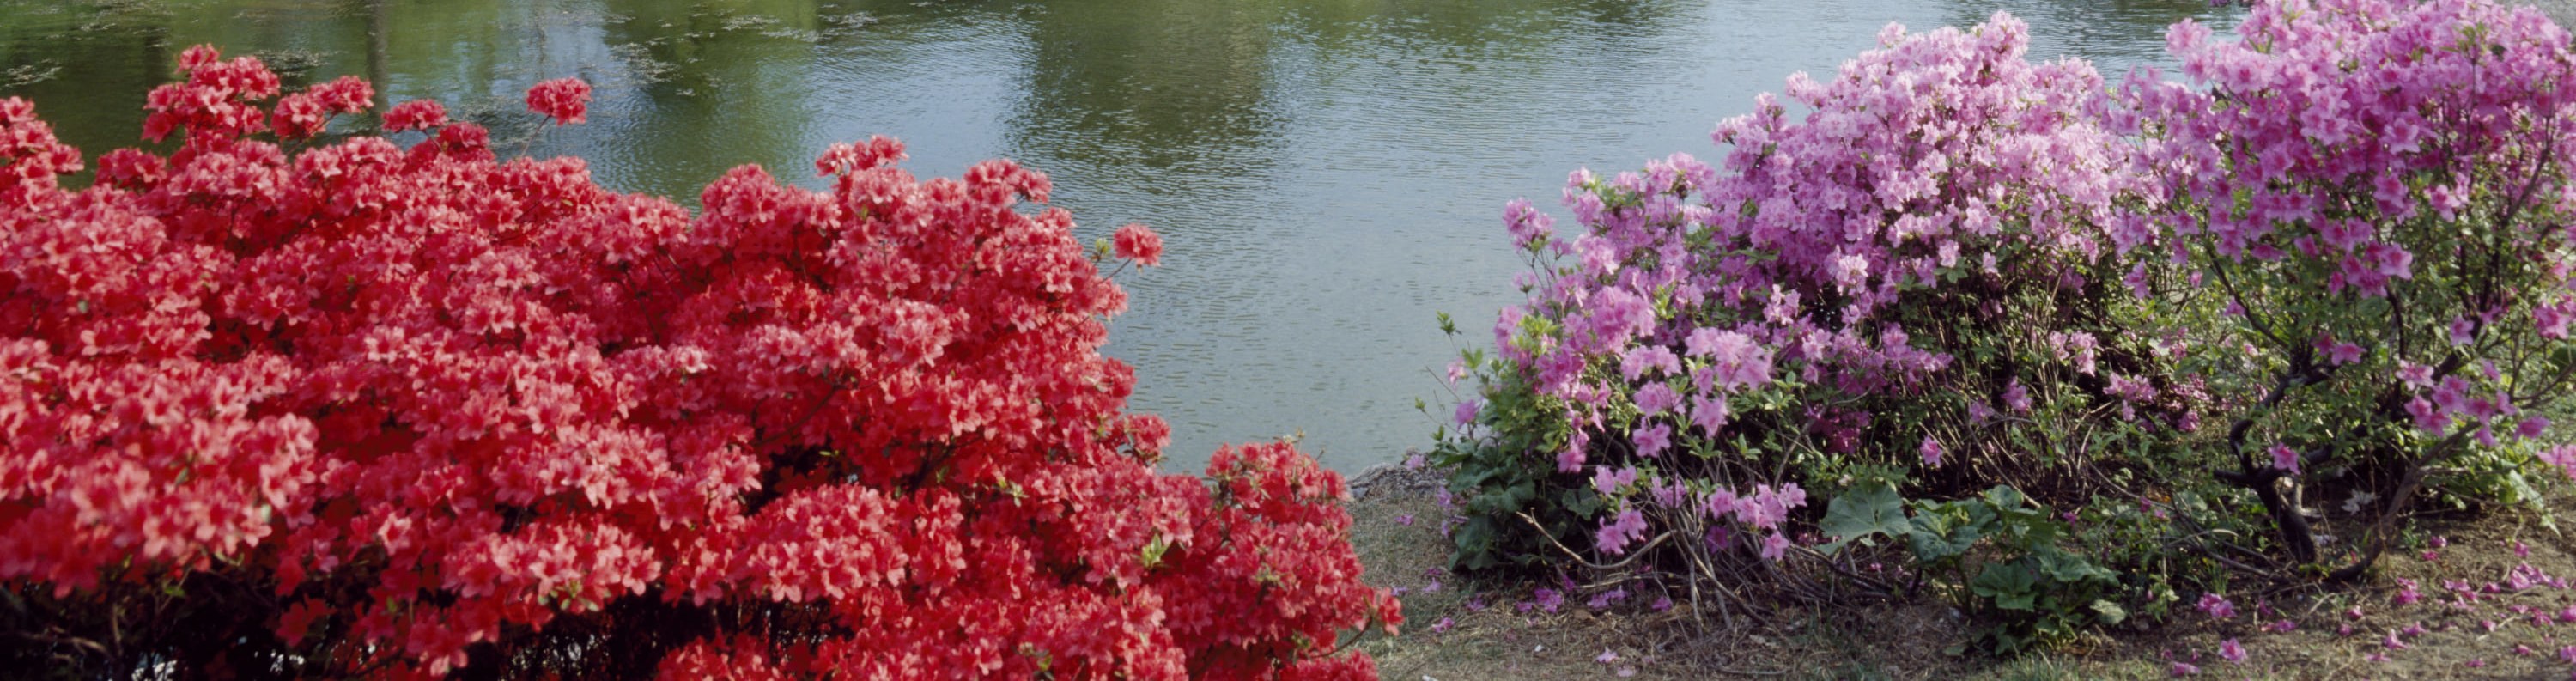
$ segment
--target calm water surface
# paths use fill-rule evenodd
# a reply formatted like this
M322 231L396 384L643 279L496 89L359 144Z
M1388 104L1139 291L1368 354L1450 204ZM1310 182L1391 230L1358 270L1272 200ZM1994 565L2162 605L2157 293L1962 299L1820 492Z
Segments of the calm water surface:
M0 0L0 96L29 96L70 142L92 155L136 142L145 90L167 78L178 51L199 42L265 57L296 85L356 73L394 99L438 98L456 115L493 126L500 148L586 156L602 185L692 200L705 182L744 162L800 177L825 145L887 133L908 142L915 174L953 176L978 159L1006 156L1048 172L1087 240L1136 220L1166 234L1164 267L1121 275L1134 310L1113 320L1109 353L1137 366L1135 408L1164 415L1175 427L1171 469L1196 471L1216 445L1303 433L1307 450L1348 472L1427 444L1438 421L1414 410L1418 398L1444 416L1455 398L1437 376L1463 343L1481 343L1521 264L1499 225L1502 202L1523 195L1550 207L1569 169L1621 170L1677 150L1717 159L1708 131L1798 70L1822 75L1865 48L1891 20L1917 29L1972 24L2001 9L2032 24L2035 56L2089 58L2107 73L2162 62L2162 27L2185 16L2226 23L2204 0L1190 0L967 1L761 0ZM599 87L588 123L539 135L518 101L528 84L571 74ZM1452 312L1468 336L1448 339L1433 324L1435 312Z

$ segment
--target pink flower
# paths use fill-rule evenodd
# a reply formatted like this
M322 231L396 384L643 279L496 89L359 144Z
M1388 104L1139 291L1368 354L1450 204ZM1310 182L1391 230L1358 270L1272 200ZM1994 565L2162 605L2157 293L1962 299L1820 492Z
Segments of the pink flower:
M1649 457L1656 457L1670 446L1671 427L1666 424L1658 423L1651 426L1632 430L1632 439L1639 455Z
M2576 445L2557 445L2539 452L2535 457L2546 463L2558 466L2568 475L2572 478L2576 478Z
M1556 613L1563 604L1563 594L1552 588L1540 587L1533 592L1534 606L1548 613Z
M2221 620L2232 619L2236 614L2236 610L2231 601L2222 595L2213 592L2204 594L2199 600L2196 607L2210 617Z
M2171 668L2171 675L2175 677L2181 677L2195 675L2201 672L2199 666L2184 662L2177 661L2172 663Z
M1940 442L1931 436L1926 436L1922 441L1919 451L1925 464L1930 467L1937 468L1941 466L1944 449Z
M1507 229L1512 236L1516 246L1527 248L1552 234L1553 218L1535 209L1528 200L1517 198L1507 204L1505 218Z
M2272 466L2294 475L2299 473L2300 456L2298 452L2284 445L2275 444L2268 450L2272 458Z
M1772 288L1772 294L1766 303L1764 309L1765 319L1777 324L1787 325L1795 321L1799 315L1800 294L1793 290L1785 290L1776 284Z
M2223 641L2218 653L2221 658L2236 664L2243 664L2248 656L2246 651L2234 637Z
M591 86L578 78L562 78L539 83L527 91L526 103L530 110L553 119L559 125L585 123L587 106L591 96Z
M2432 367L2400 360L2397 375L2406 385L2418 390L2429 388L2433 385L2432 372Z
M1710 520L1721 520L1727 516L1737 514L1741 500L1731 492L1723 488L1709 492L1706 496L1703 506L1705 512Z
M1692 425L1700 428L1703 435L1714 436L1730 419L1729 403L1723 395L1713 398L1695 394L1691 399L1690 417Z
M1846 291L1856 290L1865 283L1869 272L1869 259L1859 255L1844 255L1831 260L1833 270L1832 276L1836 284Z
M1623 555L1628 543L1643 540L1647 526L1640 512L1633 510L1625 510L1615 515L1611 521L1606 523L1596 531L1596 543L1601 550L1612 555Z
M1621 359L1621 372L1623 377L1633 381L1644 375L1647 369L1660 369L1668 374L1678 374L1682 370L1678 358L1669 348L1661 345L1641 345L1624 352Z
M1635 467L1629 466L1614 470L1606 466L1595 466L1592 485L1596 492L1605 496L1615 495L1618 491L1636 482L1638 478L1638 472Z
M1682 400L1681 396L1668 385L1661 382L1653 382L1637 390L1633 396L1632 401L1642 416L1649 417L1658 415L1679 405Z
M2563 340L2568 337L2570 324L2576 322L2576 309L2571 309L2576 300L2561 300L2560 302L2534 308L2532 312L2537 334L2547 340Z
M2026 388L2015 378L2008 384L2003 394L2003 399L2007 409L2016 414L2027 414L2031 409L2033 404Z
M1765 537L1761 551L1762 556L1765 560L1777 562L1785 553L1785 549L1789 547L1791 543L1784 534L1775 531Z
M2125 401L2132 402L2142 402L2153 399L2158 393L2151 380L2143 377L2133 378L2115 372L2108 374L2106 392Z
M2429 433L2439 433L2447 429L2451 421L2444 409L2423 397L2419 396L2410 399L2405 408L2413 418L2415 426L2420 430Z
M1140 223L1131 223L1116 230L1113 235L1114 252L1117 257L1134 261L1143 266L1157 266L1164 250L1163 239L1150 228Z

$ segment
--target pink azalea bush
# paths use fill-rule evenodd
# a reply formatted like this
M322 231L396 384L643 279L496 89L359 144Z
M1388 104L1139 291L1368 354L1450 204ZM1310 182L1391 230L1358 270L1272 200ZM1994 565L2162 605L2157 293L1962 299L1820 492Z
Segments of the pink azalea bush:
M1475 492L1461 548L1470 559L1495 550L1512 523L1479 526L1473 515L1513 507L1524 496L1492 471L1527 471L1541 490L1589 470L1634 469L1640 483L1580 496L1563 523L1600 518L1594 549L1615 557L1643 530L1630 514L1645 509L1664 528L1696 539L1676 544L1749 559L1777 560L1795 545L1787 536L1813 485L1852 473L1922 479L1955 491L2005 478L2042 475L2074 457L2071 450L2016 450L2008 433L2028 424L2097 419L2108 408L2164 430L2194 428L2197 386L2176 384L2151 346L2114 324L2137 305L2106 259L2116 251L2102 231L2126 201L2155 188L2131 174L2123 140L2083 113L2097 107L2104 81L2083 62L2029 63L2025 25L2000 14L1977 28L1910 35L1895 27L1828 81L1793 75L1786 95L1811 113L1798 120L1768 94L1757 99L1755 113L1723 122L1713 137L1732 148L1719 167L1679 154L1609 178L1575 172L1563 199L1584 230L1560 237L1549 217L1518 201L1505 211L1508 230L1539 267L1522 281L1530 302L1505 311L1495 330L1480 418L1448 451L1460 492Z
M2311 530L2274 482L2332 470L2385 501L2338 575L2358 575L2391 541L2393 519L2428 486L2474 496L2514 495L2497 481L2525 469L2576 464L2575 449L2548 444L2549 421L2535 410L2564 396L2576 361L2567 348L2576 256L2568 219L2576 206L2566 158L2576 147L2576 68L2567 33L2533 9L2462 0L2420 3L2350 1L2268 3L2249 14L2236 41L2216 41L2210 28L2186 21L2171 28L2168 41L2191 85L2134 79L2122 88L2114 119L2140 146L2138 173L2164 186L2161 205L2122 221L2119 246L2147 265L2204 274L2210 286L2157 301L2161 307L2220 306L2226 313L2191 328L2186 363L2220 383L2236 405L2222 446L2226 481L2252 490L2277 523L2284 549L2299 563L2321 559Z
M2189 21L2169 33L2188 84L2143 69L2113 85L2081 62L2028 63L2026 27L2001 13L1974 29L1908 34L1896 27L1828 80L1791 76L1784 103L1766 94L1713 135L1728 151L1715 166L1680 153L1610 177L1574 172L1562 200L1579 228L1564 232L1526 200L1505 208L1505 229L1534 266L1517 281L1530 298L1499 316L1492 349L1467 353L1483 387L1439 452L1460 505L1459 561L1473 567L1582 552L1593 565L1625 564L1650 546L1696 579L1772 579L1779 571L1726 567L1825 555L1792 540L1834 499L1884 483L1919 499L1953 498L1998 484L2027 490L2040 505L2071 508L2047 534L2087 542L2075 555L2104 562L2169 560L2155 548L2181 524L2269 529L2243 547L2354 577L2393 540L2392 519L2429 490L2470 499L2528 501L2527 473L2576 468L2576 447L2551 445L2543 407L2564 395L2576 366L2576 270L2566 156L2576 152L2576 68L2565 33L2533 11L2480 0L2270 2L2253 9L2233 42ZM2321 485L2386 500L2335 554L2321 553L2294 495ZM1927 505L1890 502L1870 530L1916 547L1940 535ZM2136 577L2127 588L2154 613L2180 601L2167 577ZM1976 594L2014 593L1980 574Z

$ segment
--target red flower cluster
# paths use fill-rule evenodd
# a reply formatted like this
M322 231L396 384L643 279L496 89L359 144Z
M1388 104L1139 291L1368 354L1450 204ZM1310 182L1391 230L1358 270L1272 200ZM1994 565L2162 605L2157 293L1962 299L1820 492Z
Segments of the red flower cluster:
M193 48L181 59L189 79L154 91L147 135L183 134L169 158L131 149L103 155L95 188L65 192L54 177L82 166L20 99L0 100L0 558L0 582L30 609L0 659L40 659L66 649L111 674L173 661L189 674L251 667L309 676L480 674L590 676L746 675L1373 678L1370 659L1336 650L1341 631L1399 620L1392 598L1359 582L1339 477L1283 443L1220 450L1205 481L1153 472L1169 430L1159 418L1123 413L1133 372L1096 351L1126 295L1093 266L1062 209L1019 210L1048 194L1047 177L1000 160L977 165L961 179L914 180L892 139L836 147L819 161L831 191L797 190L748 165L707 186L698 216L667 199L603 191L578 158L494 160L484 131L423 102L394 106L386 126L430 133L412 148L364 136L293 154L249 134L310 135L373 96L363 82L345 79L287 96L260 62ZM567 79L531 90L531 106L561 121L579 120L587 88ZM1160 241L1119 232L1121 255L1150 261Z
M539 83L528 90L526 97L527 106L533 111L553 119L558 125L584 123L592 88L587 83L576 78L562 78Z
M1163 249L1163 243L1161 237L1143 224L1132 223L1117 230L1113 235L1115 253L1119 258L1132 260L1147 266L1158 265Z

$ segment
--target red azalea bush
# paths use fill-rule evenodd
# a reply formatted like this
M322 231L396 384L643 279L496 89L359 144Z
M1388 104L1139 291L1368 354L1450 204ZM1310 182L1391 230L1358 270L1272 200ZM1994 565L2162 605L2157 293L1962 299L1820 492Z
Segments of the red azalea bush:
M332 114L365 111L374 93L352 78L289 95L261 63L199 47L181 57L188 79L153 91L145 134L184 136L169 157L126 148L100 157L96 187L69 192L55 181L83 164L20 99L0 107L0 451L1 661L113 675L171 664L182 673L328 677L441 675L985 677L1373 677L1372 662L1335 645L1346 629L1398 622L1393 599L1358 582L1339 477L1283 443L1220 449L1205 481L1153 472L1169 430L1157 417L1123 413L1133 373L1097 351L1125 293L1095 270L1063 209L1016 210L1048 198L1048 178L1005 161L982 162L959 179L914 180L893 140L836 146L816 163L832 190L797 190L748 165L707 186L697 216L668 199L602 190L578 158L496 160L483 130L422 101L394 106L384 124L426 135L407 149L379 136L316 142ZM545 115L577 121L587 89L554 82L529 94ZM1160 240L1120 231L1121 255L1151 261Z

